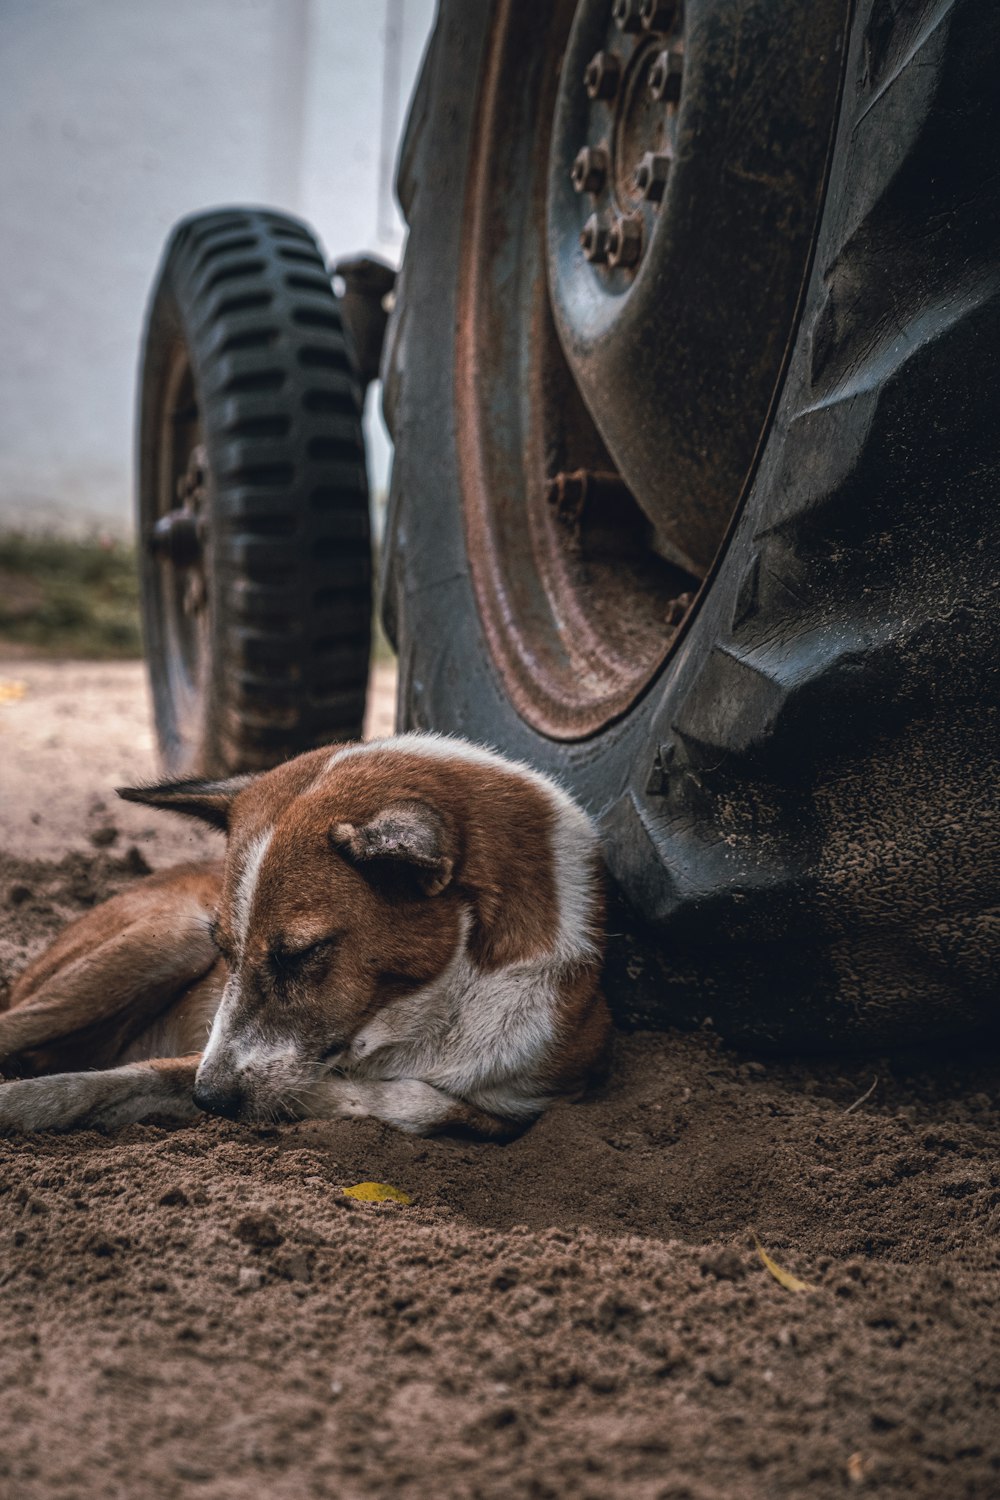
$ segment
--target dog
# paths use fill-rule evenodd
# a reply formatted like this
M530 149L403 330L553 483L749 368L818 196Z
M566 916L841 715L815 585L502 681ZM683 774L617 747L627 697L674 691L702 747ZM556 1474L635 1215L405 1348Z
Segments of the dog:
M595 831L586 813L552 779L457 738L409 734L371 742L314 750L264 773L120 789L126 799L204 820L227 833L225 860L187 865L149 877L72 924L15 982L0 1018L0 1067L17 1077L0 1085L0 1128L13 1131L121 1125L155 1115L188 1118L204 1111L251 1123L370 1116L418 1136L448 1130L501 1140L521 1131L556 1099L577 1096L605 1072L612 1022L599 986L604 943L601 860Z

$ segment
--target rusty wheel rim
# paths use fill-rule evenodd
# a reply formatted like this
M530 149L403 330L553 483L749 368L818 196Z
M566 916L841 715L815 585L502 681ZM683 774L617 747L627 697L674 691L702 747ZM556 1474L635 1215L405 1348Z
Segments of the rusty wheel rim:
M735 0L563 0L549 9L500 0L486 50L466 189L456 362L458 445L471 576L488 647L508 697L530 725L554 739L585 738L628 711L662 669L721 556L759 462L794 336L825 187L851 0L778 0L766 10Z
M555 739L583 739L626 711L657 674L699 581L657 553L647 517L622 482L576 388L551 320L546 277L545 211L549 129L555 102L555 78L545 60L563 48L575 7L565 1L544 14L518 0L505 0L500 9L482 88L478 135L473 152L464 231L467 249L460 281L456 371L457 427L469 558L480 616L494 661L517 711L540 732Z

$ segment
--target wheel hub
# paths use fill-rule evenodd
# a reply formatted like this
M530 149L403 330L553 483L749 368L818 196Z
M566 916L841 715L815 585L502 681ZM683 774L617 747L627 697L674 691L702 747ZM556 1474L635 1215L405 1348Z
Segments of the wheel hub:
M152 528L149 539L150 551L184 576L181 585L181 606L183 613L190 616L198 614L205 607L204 551L207 521L205 512L208 477L208 461L205 446L199 442L190 451L186 472L177 480L176 492L180 505L159 517Z
M554 320L567 361L613 463L653 527L653 546L661 557L701 579L709 573L751 477L786 353L821 199L849 0L775 0L766 8L734 0L579 0L567 38L550 139L546 221L549 290Z
M200 694L205 672L211 621L209 578L212 558L209 530L212 478L192 371L182 349L177 349L167 376L157 444L158 459L154 503L156 513L145 536L145 547L156 563L150 582L163 635L163 652L177 717L186 734L200 710Z
M678 4L633 4L620 0L608 11L607 0L602 3L607 25L602 46L592 55L576 85L581 104L581 139L570 170L570 181L580 200L580 243L585 259L598 268L610 288L626 284L636 273L656 224L675 147L683 63L682 10Z

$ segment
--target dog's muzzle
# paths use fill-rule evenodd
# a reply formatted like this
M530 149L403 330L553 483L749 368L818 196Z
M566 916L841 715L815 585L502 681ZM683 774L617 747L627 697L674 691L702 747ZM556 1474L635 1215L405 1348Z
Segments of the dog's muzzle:
M249 1122L278 1117L287 1112L298 1091L313 1080L316 1065L309 1066L294 1041L286 1037L264 1038L258 1037L244 1038L238 1034L234 1037L214 1037L210 1039L195 1078L193 1096L195 1104L209 1113Z
M247 1095L244 1089L235 1083L222 1084L196 1079L193 1096L195 1105L206 1112L235 1120L239 1119L247 1103Z

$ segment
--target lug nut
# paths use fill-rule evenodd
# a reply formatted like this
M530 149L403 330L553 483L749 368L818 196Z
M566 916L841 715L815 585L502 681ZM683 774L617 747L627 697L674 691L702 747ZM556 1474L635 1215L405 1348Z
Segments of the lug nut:
M595 264L604 263L608 258L609 232L595 213L588 218L580 236L580 243L586 260Z
M599 51L588 64L584 74L584 83L588 96L592 99L612 99L617 92L621 70L620 60L613 52Z
M639 11L640 21L643 28L650 31L666 31L672 29L675 21L678 5L667 0L641 0Z
M642 158L634 173L634 185L646 200L657 203L662 199L670 166L670 158L662 154L647 151Z
M571 172L572 185L578 193L599 194L607 177L607 154L601 147L593 148L588 146L581 149L575 158Z
M193 512L185 508L179 508L160 516L152 528L148 545L152 553L169 561L177 568L190 568L202 557L202 537L199 531L197 519Z
M631 216L617 219L608 233L607 246L607 258L610 266L627 268L635 265L642 256L642 218Z
M676 103L680 95L683 66L683 55L675 49L666 49L658 54L651 69L648 81L650 91L654 99Z
M639 0L614 0L612 13L613 18L619 29L627 33L639 31L641 25Z

